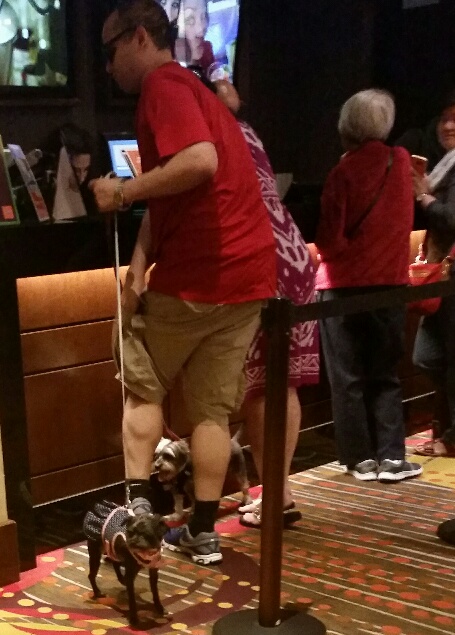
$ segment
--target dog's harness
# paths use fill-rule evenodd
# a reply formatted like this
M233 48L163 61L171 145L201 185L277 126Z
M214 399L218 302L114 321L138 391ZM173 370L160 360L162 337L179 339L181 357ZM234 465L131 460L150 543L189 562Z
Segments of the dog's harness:
M103 547L104 554L110 559L116 562L122 562L116 553L115 548L115 540L121 535L129 551L138 564L142 567L158 569L162 558L161 550L159 550L151 556L145 557L140 556L129 548L126 539L126 535L124 529L126 521L133 513L125 507L118 507L110 512L103 524L101 532L101 540Z

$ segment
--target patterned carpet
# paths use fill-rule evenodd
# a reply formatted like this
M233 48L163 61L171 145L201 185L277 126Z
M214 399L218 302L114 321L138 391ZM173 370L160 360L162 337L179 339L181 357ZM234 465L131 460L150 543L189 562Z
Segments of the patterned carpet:
M302 609L322 621L330 635L451 635L455 632L455 550L436 539L435 528L441 521L455 516L455 476L450 488L418 479L393 485L360 483L345 475L334 463L295 475L293 481L297 504L303 513L303 519L293 529L284 531L282 593L282 606ZM125 595L108 564L102 565L99 583L108 598L96 602L91 599L87 578L88 557L85 544L81 543L40 556L38 569L23 575L19 582L0 591L0 634L5 635L76 633L80 635L112 635L132 632L122 612L126 609ZM140 597L142 625L135 633L210 635L213 622L229 612L258 606L259 531L240 527L236 514L229 513L220 523L224 561L220 567L200 567L192 564L186 557L167 553L160 577L161 598L169 614L167 618L155 619L148 604L147 579L143 574L136 580L136 594ZM234 501L231 497L223 502L229 509ZM446 462L455 473L455 459Z
M429 483L455 489L455 459L440 457L436 458L413 455L411 460L424 466L424 471L421 478ZM407 440L407 448L409 453L412 454L413 448L418 445L431 438L430 432L425 432L414 436Z

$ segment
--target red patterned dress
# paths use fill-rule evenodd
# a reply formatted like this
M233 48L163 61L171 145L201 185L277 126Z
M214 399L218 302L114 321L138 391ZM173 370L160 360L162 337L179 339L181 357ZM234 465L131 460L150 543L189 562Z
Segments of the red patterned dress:
M296 305L303 305L314 301L315 270L309 250L288 210L280 201L272 168L262 143L253 129L241 120L239 123L255 163L263 200L268 210L277 247L278 296L289 298ZM288 387L319 383L319 338L317 321L296 324L292 329L290 348L289 376ZM266 342L262 330L256 334L249 351L246 366L247 382L246 399L264 395L265 388Z

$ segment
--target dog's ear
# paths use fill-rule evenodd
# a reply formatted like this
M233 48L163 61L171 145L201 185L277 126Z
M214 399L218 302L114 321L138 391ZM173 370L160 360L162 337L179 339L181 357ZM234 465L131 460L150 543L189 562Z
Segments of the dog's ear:
M180 439L177 443L182 453L189 453L190 449L189 444L184 439Z
M159 442L155 450L155 456L157 456L163 451L165 447L171 443L171 440L166 438L162 437Z
M185 440L181 439L174 443L175 456L179 463L186 462L190 453L190 449L188 444Z

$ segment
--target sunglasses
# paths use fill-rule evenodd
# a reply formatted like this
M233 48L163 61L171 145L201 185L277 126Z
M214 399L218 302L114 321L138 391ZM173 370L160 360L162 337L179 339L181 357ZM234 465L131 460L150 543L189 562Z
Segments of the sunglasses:
M106 58L111 65L114 61L117 49L116 45L122 37L128 33L133 33L137 27L127 27L121 31L103 44L103 51Z

